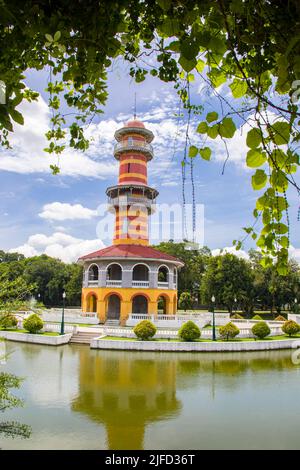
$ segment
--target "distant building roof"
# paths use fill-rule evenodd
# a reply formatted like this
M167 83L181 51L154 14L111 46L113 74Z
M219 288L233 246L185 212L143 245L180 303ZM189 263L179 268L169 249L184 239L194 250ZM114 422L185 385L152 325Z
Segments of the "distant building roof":
M184 263L174 256L170 255L148 246L138 245L118 244L120 245L113 245L86 255L79 258L78 262L100 258L109 259L111 258L118 259L126 258L131 259L140 259L168 261L172 262L180 266L184 266Z

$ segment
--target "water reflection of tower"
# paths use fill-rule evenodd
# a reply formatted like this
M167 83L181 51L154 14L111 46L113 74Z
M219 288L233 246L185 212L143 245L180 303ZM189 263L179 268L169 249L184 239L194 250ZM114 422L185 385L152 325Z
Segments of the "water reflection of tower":
M125 354L108 351L95 352L92 357L89 350L80 348L79 394L72 404L72 409L89 416L93 420L106 426L107 436L107 449L144 449L144 436L147 425L168 418L172 415L176 416L181 408L181 404L176 397L176 362L163 357L158 358L155 354L142 357L129 353Z

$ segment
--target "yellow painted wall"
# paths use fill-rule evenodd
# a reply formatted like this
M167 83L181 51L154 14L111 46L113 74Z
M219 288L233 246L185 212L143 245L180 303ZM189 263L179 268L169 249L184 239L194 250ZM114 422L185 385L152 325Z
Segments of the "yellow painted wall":
M89 287L82 289L82 308L83 312L90 312L90 309L93 303L91 297L94 296L97 298L97 314L101 323L106 322L107 310L107 302L110 295L114 294L119 295L121 302L120 323L124 325L130 313L132 313L132 299L137 295L143 295L148 298L148 315L157 315L157 301L160 296L164 296L166 300L166 314L175 314L177 309L177 291L168 289L149 289L131 288Z

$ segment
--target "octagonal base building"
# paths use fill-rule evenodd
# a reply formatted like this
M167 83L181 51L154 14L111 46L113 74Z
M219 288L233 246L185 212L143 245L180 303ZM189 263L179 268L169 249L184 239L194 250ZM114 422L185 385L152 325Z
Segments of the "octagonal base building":
M177 271L184 265L180 260L149 246L149 235L148 218L154 213L158 191L148 185L147 170L147 164L153 157L153 148L151 144L154 137L152 132L146 128L141 121L135 119L130 121L122 128L116 131L115 135L116 143L113 156L119 161L119 177L117 185L107 188L106 193L108 197L108 209L115 214L113 245L81 257L78 262L82 264L84 269L82 296L82 309L84 314L97 313L100 323L112 322L124 325L130 314L142 314L157 315L158 309L168 315L177 313Z

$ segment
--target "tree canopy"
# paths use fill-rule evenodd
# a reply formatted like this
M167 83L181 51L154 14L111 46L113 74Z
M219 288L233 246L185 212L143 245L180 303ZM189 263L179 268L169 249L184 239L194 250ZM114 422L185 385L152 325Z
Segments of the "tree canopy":
M199 148L190 144L190 137L187 131L187 143L182 160L183 171L198 156L206 160L211 160L211 140L219 136L227 151L227 143L246 123L249 127L246 142L249 150L245 156L246 165L253 169L252 186L255 191L260 191L253 214L255 221L253 225L245 228L246 236L252 236L263 254L262 263L268 268L276 258L278 273L287 273L289 238L289 224L287 191L289 186L300 192L295 176L299 163L297 145L299 140L300 52L299 26L300 8L298 0L113 0L109 2L80 1L71 3L66 0L56 1L3 0L0 5L0 77L6 87L6 103L0 106L1 144L8 147L14 121L23 125L23 117L17 108L22 101L37 99L38 94L24 85L28 69L49 71L48 94L52 112L51 127L47 133L49 144L46 151L58 156L67 145L80 150L86 150L89 144L84 134L85 127L94 116L102 112L107 98L106 80L108 70L116 59L123 58L130 66L129 74L141 83L149 73L163 81L174 83L187 114L187 130L191 116L201 114L203 110L201 99L198 103L191 102L190 83L198 76L211 88L220 101L222 114L213 111L200 118L197 131L203 138L203 145ZM230 86L232 96L229 102L218 87L226 83ZM63 113L61 108L62 101L70 108L70 113ZM52 166L53 173L60 171L55 161ZM237 249L241 247L243 240L236 240ZM154 58L147 66L149 55Z

